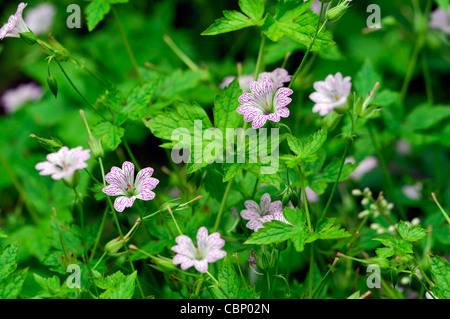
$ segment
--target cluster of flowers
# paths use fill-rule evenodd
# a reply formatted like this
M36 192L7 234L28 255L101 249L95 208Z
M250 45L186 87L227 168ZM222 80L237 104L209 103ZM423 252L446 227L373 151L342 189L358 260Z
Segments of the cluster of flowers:
M390 216L391 212L394 207L393 203L389 203L384 197L382 193L379 194L377 199L373 199L372 192L367 186L363 191L356 189L352 190L352 195L357 197L362 196L361 205L366 208L361 212L358 215L359 218L363 218L369 215L376 218L381 215L386 216Z

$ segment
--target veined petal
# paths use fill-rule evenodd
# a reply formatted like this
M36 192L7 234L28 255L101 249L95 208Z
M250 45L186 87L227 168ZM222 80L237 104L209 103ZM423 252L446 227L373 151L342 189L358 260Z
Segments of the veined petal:
M208 261L207 263L206 259L202 259L204 260L195 260L194 262L194 266L196 270L202 273L205 273L208 269Z
M133 185L134 183L134 167L133 163L129 162L130 161L125 161L122 166L122 170L125 177L125 180L128 184Z
M259 218L260 216L259 212L252 210L244 210L240 212L242 218L246 220L250 220L252 219Z
M282 212L283 208L282 210L282 202L280 201L274 201L276 202L272 202L269 207L269 212L273 213L271 214L278 212Z
M269 211L269 207L271 202L271 198L269 193L265 193L261 198L261 204L260 202L261 211L263 212L267 212Z
M123 196L121 196L115 199L114 204L115 209L119 212L123 212L123 210L127 207L132 207L133 204L136 197L135 196L129 197Z
M258 204L252 200L246 200L244 203L245 207L249 210L252 210L256 212L259 212L260 209Z
M104 193L110 196L113 196L126 195L124 191L120 188L114 185L111 185L104 187L102 190Z
M225 251L221 250L215 250L210 252L209 252L205 258L207 262L211 263L216 262L216 261L225 257L227 253Z
M252 128L255 129L262 127L266 123L267 119L265 116L261 115L258 116L253 119L252 126Z
M143 191L141 190L136 196L136 198L147 201L147 200L151 200L155 198L155 193L152 191Z

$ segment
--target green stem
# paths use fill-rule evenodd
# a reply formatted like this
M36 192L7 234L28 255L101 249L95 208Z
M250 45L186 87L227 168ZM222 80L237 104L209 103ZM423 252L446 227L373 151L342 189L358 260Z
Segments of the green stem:
M125 148L133 163L138 170L140 170L141 169L136 159L133 154L129 145L125 139L122 139L122 142L125 147Z
M215 232L218 230L223 213L225 208L230 191L234 180L234 178L229 181L225 190L219 210L214 227L213 232Z
M352 128L350 133L349 136L347 136L343 154L342 155L341 161L339 169L337 178L333 186L332 191L329 197L321 216L321 219L325 216L331 203L338 184L340 179L343 167L344 166L346 157L351 143L354 130L356 126L356 122L358 121L358 117L357 120L352 124Z
M318 15L318 20L315 35L307 49L306 53L305 53L299 66L293 76L289 84L288 88L291 88L296 79L301 72L304 64L306 61L309 55L317 37L320 32L326 24L328 22L327 18L320 26L320 21L322 16L324 5L325 4L321 3L321 8L319 16Z
M13 184L19 194L19 195L23 200L28 211L29 212L32 219L35 224L38 224L40 219L38 213L34 207L29 201L21 184L17 178L13 170L4 156L2 152L0 152L0 163L4 168L8 176L10 177Z
M422 67L425 84L427 99L430 106L434 105L434 98L432 86L432 82L430 73L428 65L426 59L426 55L425 51L423 51L421 57L422 63Z
M433 199L440 210L449 224L450 226L450 218L438 201L434 193L432 193L432 195Z
M303 172L303 168L304 167L300 166L300 172L299 177L300 183L303 199L304 206L306 215L307 223L309 232L313 232L312 228L309 210L308 203L306 196L305 188L303 178L304 180Z
M398 196L397 192L387 168L387 166L384 157L378 144L375 137L372 126L368 122L368 129L370 137L374 146L380 162L380 165L382 169L385 180L386 179L390 191L394 197L395 202L399 210L401 217L403 220L407 220L407 216L403 206Z
M310 296L312 298L314 298L315 295L318 291L322 285L325 280L331 272L335 267L339 259L335 260L327 272L322 278L315 288Z
M257 81L261 70L261 66L262 64L265 47L265 37L264 33L261 33L261 41L258 55L255 71L254 81Z
M314 265L314 242L312 242L310 246L310 258L309 275L308 290L308 294L310 299L312 298L313 288L313 283Z
M167 208L174 222L178 232L180 236L183 235L183 234L180 228L179 227L177 222L169 205L168 204Z
M89 258L90 263L91 262L95 255L100 239L103 232L105 223L107 218L108 212L108 207L106 207L102 218L99 230L97 234L95 242Z
M124 238L119 221L118 220L116 212L112 202L109 196L107 196L107 201L111 211L113 215L113 217L117 230L119 234L122 239ZM126 252L128 261L133 272L135 272L136 271L133 263L130 258L129 250L127 245L123 245ZM106 184L104 170L102 159L100 156L99 158L98 158L101 170L103 181L103 185L106 186ZM145 296L143 291L138 277L136 275L136 280L142 299L143 297L144 300Z
M100 263L107 254L105 251L100 258L94 266L93 269L94 271L95 269Z
M103 79L99 76L90 70L83 64L74 58L72 57L71 56L70 61L71 61L78 66L95 79L99 82L105 86L109 86L110 85L107 81Z
M94 112L95 112L106 121L107 120L102 114L98 112L97 108L90 102L85 98L85 97L78 89L72 81L68 75L65 71L60 62L56 59L54 59L58 65L64 76L65 76L69 83L72 87L78 94L86 104L92 108Z
M164 36L163 34L163 39L166 43L182 61L193 71L198 71L199 67L181 50L173 41L169 35L165 34Z
M111 6L111 10L118 26L120 33L121 36L132 64L138 78L141 84L144 84L144 80L139 70L139 67L136 60L131 48L127 37L125 33L119 18L116 10L115 10L114 6Z

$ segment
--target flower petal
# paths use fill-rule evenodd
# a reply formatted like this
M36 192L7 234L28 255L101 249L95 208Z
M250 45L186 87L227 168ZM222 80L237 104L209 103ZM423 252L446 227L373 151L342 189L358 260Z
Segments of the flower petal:
M194 265L195 269L201 273L205 273L208 269L208 263L206 259L202 259L204 260L196 260L194 261Z

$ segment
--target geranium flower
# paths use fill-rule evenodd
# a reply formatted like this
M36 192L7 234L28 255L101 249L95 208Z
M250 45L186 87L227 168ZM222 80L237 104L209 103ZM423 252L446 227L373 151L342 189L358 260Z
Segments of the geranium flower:
M278 68L270 72L263 72L259 74L258 79L258 83L265 77L271 79L274 84L274 88L282 87L285 82L290 82L292 76L288 74L288 71L282 68ZM253 74L248 75L243 75L239 77L239 83L241 88L244 93L250 91L250 85L254 78ZM221 89L228 86L235 78L235 76L227 76L220 85Z
M44 93L42 88L36 83L31 82L27 83L21 84L15 88L9 89L2 95L1 100L3 106L6 113L12 113L28 102L33 101L38 101L42 98Z
M221 238L219 233L217 232L208 235L208 231L206 227L202 227L198 230L196 238L197 242L197 247L195 247L193 241L187 235L180 235L174 240L179 244L171 248L176 254L173 259L173 264L177 265L180 264L182 270L185 270L193 266L194 266L197 271L204 273L208 270L208 263L212 263L226 256L226 252L220 249L225 245L225 241Z
M319 112L320 115L324 116L332 112L335 108L343 105L347 102L347 98L351 91L351 77L349 76L343 78L342 74L339 72L334 76L330 74L326 77L325 81L319 81L314 83L314 88L317 92L314 92L309 96L312 101L316 103L314 106L312 111L315 113Z
M252 81L250 85L251 93L245 93L239 97L239 101L242 105L237 108L237 112L244 115L244 121L248 122L252 122L252 128L256 129L262 127L268 119L274 122L279 122L281 117L288 117L290 113L289 109L286 107L292 100L288 96L294 92L291 89L282 87L277 89L272 80L265 76L260 82Z
M287 70L282 68L278 68L271 72L263 72L259 74L258 81L262 80L265 76L272 80L274 88L282 87L283 86L285 82L290 82L292 77L293 76L289 75Z
M127 161L123 163L122 168L123 169L113 166L110 171L105 177L105 179L110 185L103 188L102 191L110 196L118 196L114 202L114 207L118 212L122 212L127 207L132 207L133 204L136 198L146 201L151 200L155 197L155 193L152 191L160 181L158 179L151 177L153 173L153 168L149 167L140 170L135 179L134 174L134 167L133 163Z
M6 37L14 37L19 38L20 36L19 34L23 32L28 32L30 31L23 19L22 17L22 13L27 4L26 4L22 2L18 6L17 10L15 14L10 16L7 23L0 29L0 40L2 40Z
M371 171L376 167L379 165L378 160L375 156L369 156L365 158L359 163L357 168L351 173L349 175L350 178L357 181L361 180L364 175ZM355 164L355 159L351 156L350 156L346 158L345 163L350 163Z
M89 150L83 150L81 146L77 147L73 149L69 149L65 146L63 146L57 152L48 154L47 157L47 161L37 163L35 167L36 169L42 171L38 174L43 175L51 175L52 178L56 180L63 179L70 183L72 182L73 174L78 170L87 167L86 161L90 158Z
M25 22L28 27L33 33L37 35L42 34L48 31L53 23L53 21L56 11L54 6L50 3L42 3L33 8L27 10L25 17Z
M242 218L249 221L246 225L247 228L255 230L261 227L262 223L262 218L282 212L282 202L280 201L271 202L271 198L269 193L265 193L262 197L259 205L252 200L247 200L244 204L247 209L240 212Z
M430 14L430 19L429 26L434 29L438 29L443 31L444 33L449 34L450 34L450 10L445 11L439 7Z

